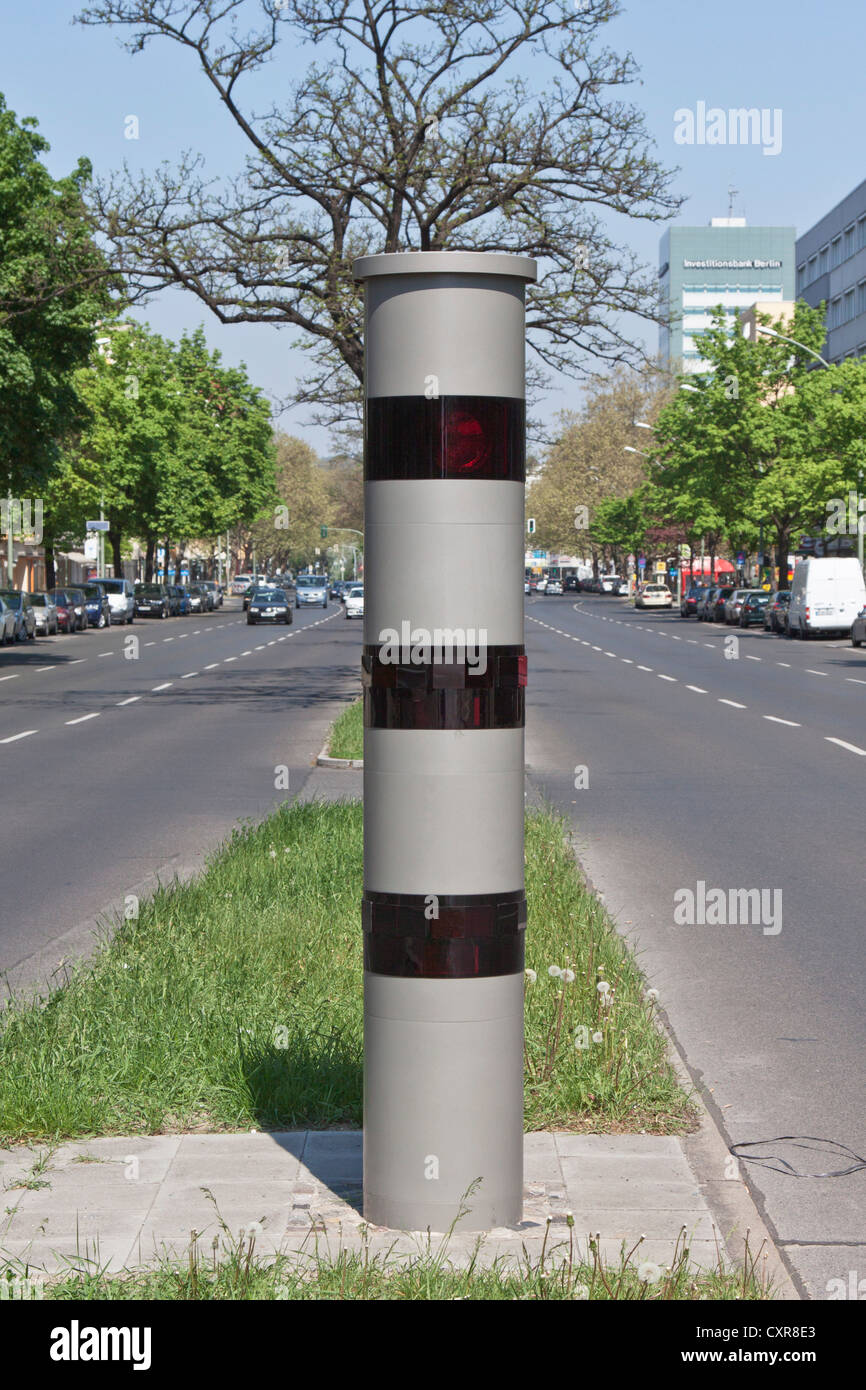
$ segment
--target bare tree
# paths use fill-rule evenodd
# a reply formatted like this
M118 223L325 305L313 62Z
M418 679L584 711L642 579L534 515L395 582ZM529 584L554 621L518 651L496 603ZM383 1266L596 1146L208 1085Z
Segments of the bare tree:
M159 0L97 0L78 15L78 23L130 27L127 50L138 53L159 37L187 48L251 148L244 171L229 180L211 180L194 152L135 180L125 170L95 187L93 212L136 298L171 284L191 289L223 323L256 322L291 325L301 331L315 365L294 400L315 403L325 424L356 418L362 370L362 296L351 277L351 262L360 253L450 249L516 252L540 258L542 275L528 296L528 333L536 381L553 369L574 376L642 358L624 321L630 313L657 322L659 312L653 274L605 229L610 214L661 221L676 213L680 200L670 192L671 173L656 163L641 112L618 94L638 77L634 59L599 44L600 30L621 11L614 0ZM320 45L328 60L311 64L280 107L258 115L240 98L243 81L264 67L282 40Z

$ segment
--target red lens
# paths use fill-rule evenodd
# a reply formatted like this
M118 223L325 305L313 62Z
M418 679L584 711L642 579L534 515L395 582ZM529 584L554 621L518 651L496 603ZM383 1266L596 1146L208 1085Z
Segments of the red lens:
M445 473L450 477L466 475L485 470L489 464L491 448L490 440L478 418L466 411L456 411L446 417L446 435L445 442L446 464Z

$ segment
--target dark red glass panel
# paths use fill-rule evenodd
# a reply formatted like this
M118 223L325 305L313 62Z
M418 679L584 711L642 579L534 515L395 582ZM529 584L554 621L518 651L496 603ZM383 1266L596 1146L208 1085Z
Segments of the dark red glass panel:
M373 893L364 894L363 911L365 969L374 973L405 977L430 978L462 978L519 973L524 969L526 904L523 892L467 895L438 895L436 916L429 917L429 899L421 895Z
M369 481L457 478L484 480L525 481L525 401L510 398L445 396L430 400L422 396L368 398L365 407L365 479Z

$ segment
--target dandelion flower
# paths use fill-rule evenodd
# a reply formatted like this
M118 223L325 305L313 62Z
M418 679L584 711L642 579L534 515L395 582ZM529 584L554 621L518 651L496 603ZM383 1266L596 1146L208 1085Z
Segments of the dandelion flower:
M606 995L610 990L610 985L607 981L603 980L598 982L596 987L599 994Z
M653 1262L647 1261L640 1264L637 1271L638 1278L642 1283L647 1284L656 1282L661 1276L662 1270L660 1266Z
M276 859L277 855L276 856L276 851L272 848L269 852L269 857L273 858L271 859Z
M583 1301L587 1301L589 1298L589 1290L588 1286L582 1283L579 1283L574 1286L573 1296L576 1300Z
M647 991L646 998L648 1001L653 1002L657 1001L659 997L659 993L657 989L652 988Z
M564 983L572 983L575 978L574 970L566 969L561 972L561 978Z
M599 1044L603 1042L603 1035L601 1031L597 1031L593 1033L592 1038L593 1043Z
M527 968L524 973L526 979L529 984L534 984L537 980L537 972L531 968Z
M556 965L551 965L548 969L548 975L552 978L559 978L562 974L561 968Z

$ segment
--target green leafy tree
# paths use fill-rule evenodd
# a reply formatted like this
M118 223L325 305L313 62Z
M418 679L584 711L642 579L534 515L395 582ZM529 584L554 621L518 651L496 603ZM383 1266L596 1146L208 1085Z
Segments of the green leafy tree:
M54 181L40 158L49 148L32 118L17 119L0 94L0 473L0 484L15 495L42 496L47 479L58 458L63 437L83 423L84 413L73 382L76 370L89 359L95 336L94 322L110 308L112 288L117 288L95 243L83 196L91 174L89 162L81 158L70 176Z

